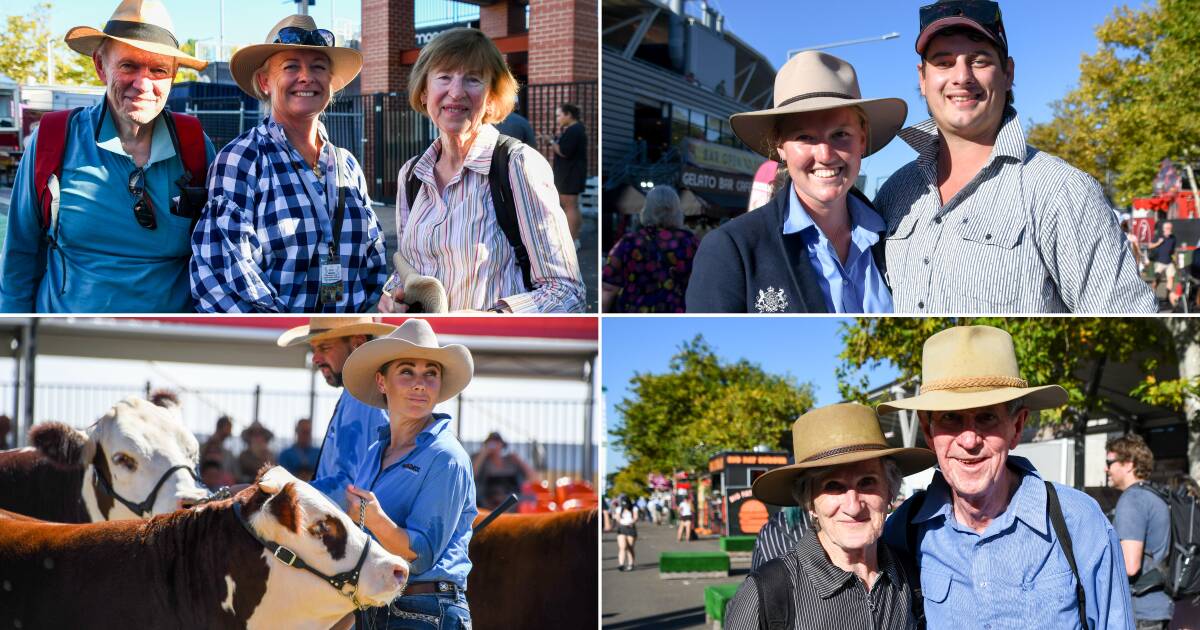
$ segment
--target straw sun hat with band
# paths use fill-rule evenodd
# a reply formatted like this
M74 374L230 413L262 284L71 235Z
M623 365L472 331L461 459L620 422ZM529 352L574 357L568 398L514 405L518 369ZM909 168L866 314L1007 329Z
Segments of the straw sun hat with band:
M752 485L752 493L758 500L775 505L797 505L792 493L795 479L809 469L843 465L877 458L892 457L904 476L927 469L936 463L936 455L928 449L893 447L887 444L875 412L869 407L855 403L841 403L811 410L798 418L792 426L794 464L770 470L757 478Z
M907 112L907 104L900 98L862 99L855 70L848 62L829 54L813 51L805 51L793 56L777 73L774 86L774 107L770 109L736 114L729 118L733 131L749 148L772 160L777 160L776 131L781 117L857 105L867 117L867 148L864 156L872 154L887 145L903 125Z
M259 91L254 75L272 55L286 50L307 49L321 52L329 56L331 67L330 94L341 90L359 74L362 66L362 56L359 51L346 47L335 46L335 39L332 32L318 28L312 17L307 15L291 15L278 22L267 36L265 43L247 46L236 51L230 60L230 72L238 86L246 93L262 101L268 100L268 96Z
M308 324L292 328L281 334L277 341L278 346L285 347L338 338L360 335L383 336L395 330L396 326L377 322L369 316L357 316L355 317L313 317Z
M122 0L102 31L89 26L78 26L69 30L64 39L70 48L84 55L91 56L104 40L111 39L151 53L175 58L180 65L201 71L207 66L207 62L196 58L180 50L171 19L161 0Z
M989 326L960 326L941 331L928 338L923 345L921 387L917 396L890 401L879 406L879 413L886 413L900 409L931 411L948 411L974 409L1012 401L1020 398L1030 410L1050 409L1067 403L1067 392L1058 385L1031 387L1020 375L1012 339L1008 332Z
M387 403L375 380L375 375L383 364L399 359L422 359L438 363L441 367L441 387L436 403L440 403L453 397L463 390L473 377L474 365L471 353L465 346L459 344L439 345L436 335L427 321L413 318L407 320L390 334L365 343L354 351L346 361L343 371L344 385L354 397L368 405L386 409Z

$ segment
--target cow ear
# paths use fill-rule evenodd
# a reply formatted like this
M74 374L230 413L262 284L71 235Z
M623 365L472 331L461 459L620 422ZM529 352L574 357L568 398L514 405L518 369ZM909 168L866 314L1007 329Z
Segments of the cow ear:
M83 464L88 439L87 435L62 423L56 422L49 422L37 425L31 429L29 435L30 443L43 455L57 465L65 467L79 466Z
M268 501L267 506L268 510L286 530L298 533L300 528L302 513L294 483L288 482Z

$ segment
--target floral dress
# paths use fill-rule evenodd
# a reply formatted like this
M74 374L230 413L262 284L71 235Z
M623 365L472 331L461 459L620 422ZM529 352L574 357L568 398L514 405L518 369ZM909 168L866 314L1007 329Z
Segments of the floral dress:
M651 226L625 235L612 247L603 269L603 282L621 289L612 312L641 313L681 313L685 311L685 297L693 259L700 240L689 230Z

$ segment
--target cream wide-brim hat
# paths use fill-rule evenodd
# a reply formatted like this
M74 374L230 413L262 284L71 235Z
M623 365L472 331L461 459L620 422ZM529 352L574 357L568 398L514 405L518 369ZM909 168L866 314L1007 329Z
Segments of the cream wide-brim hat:
M458 344L439 346L436 335L428 322L422 319L410 318L389 334L370 341L356 348L343 366L343 383L347 390L357 399L368 405L387 409L386 398L377 386L375 375L381 366L388 362L399 359L422 359L438 363L442 367L441 387L436 403L440 403L453 397L462 391L472 379L474 370L473 356L465 346Z
M381 336L387 335L397 328L393 325L376 322L371 316L357 316L355 317L311 317L309 324L292 328L281 334L277 341L278 346L285 347L336 338L360 335Z
M876 412L869 407L855 403L841 403L811 410L799 417L792 426L794 464L770 470L758 477L752 484L752 495L761 501L775 505L797 505L792 493L795 479L809 469L836 466L884 457L892 457L904 476L927 469L936 463L936 456L932 451L922 448L892 447L886 443Z
M111 39L151 53L177 58L179 65L202 71L209 64L180 50L178 41L174 33L173 23L165 7L160 0L122 0L102 31L90 26L78 26L69 30L64 39L70 49L89 57L105 39Z
M774 108L736 114L730 117L731 127L737 136L752 150L772 160L778 160L777 146L772 146L771 140L781 117L851 106L859 106L866 113L868 132L866 155L870 155L885 147L902 127L907 115L907 105L904 100L897 98L862 99L855 70L848 62L823 52L805 51L794 55L777 73L774 86Z
M929 337L923 345L921 386L918 395L881 404L878 413L886 413L900 409L931 411L967 410L1004 403L1021 398L1030 410L1048 409L1066 405L1068 397L1065 390L1057 385L1031 387L1020 375L1011 335L1006 331L988 326L960 326L946 329Z
M311 31L318 28L312 17L307 15L292 15L286 17L276 24L268 34L263 44L250 45L236 51L231 58L229 64L230 73L241 90L256 99L265 100L264 95L259 92L255 84L254 73L273 55L281 51L301 49L314 50L325 54L329 57L331 66L331 83L329 87L331 95L347 86L361 71L363 59L359 51L344 46L321 46L274 43L280 30L287 27L296 27Z

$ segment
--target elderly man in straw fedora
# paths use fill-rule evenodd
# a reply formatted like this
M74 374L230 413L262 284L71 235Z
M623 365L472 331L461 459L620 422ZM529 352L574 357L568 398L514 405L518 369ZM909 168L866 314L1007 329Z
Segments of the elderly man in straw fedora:
M926 492L916 493L889 518L883 538L892 548L910 553L919 574L929 628L959 627L968 620L973 628L1132 628L1130 592L1121 549L1114 529L1093 499L1078 490L1043 480L1029 460L1008 454L1019 442L1030 411L1061 406L1067 402L1067 392L1057 385L1031 386L1021 377L1011 336L1003 330L986 326L965 326L946 329L928 338L923 347L920 394L880 405L880 414L900 409L916 411L925 440L937 455L938 468Z
M889 506L900 490L902 476L925 470L935 463L934 454L925 448L894 448L885 441L877 416L871 408L855 403L843 403L812 410L800 417L792 426L795 464L768 471L753 482L752 495L764 502L777 505L798 505L809 513L814 528L786 553L755 569L739 589L726 612L725 627L731 630L833 628L918 629L921 602L913 591L915 576L899 563L900 558L880 540Z
M202 205L203 179L215 152L196 119L178 114L161 116L179 65L201 70L207 64L181 51L168 13L159 0L123 0L102 30L84 26L72 28L64 39L73 50L92 58L97 74L107 88L101 103L69 113L48 113L22 159L13 189L3 258L0 262L0 312L193 312L187 271L193 220Z
M316 467L311 484L326 495L338 505L343 505L346 487L353 482L360 463L371 443L378 439L378 430L389 425L387 415L381 409L365 404L351 395L347 389L342 391L321 444ZM312 349L312 365L319 370L329 386L343 388L343 369L346 361L355 349L376 337L386 335L396 329L394 325L379 323L367 316L350 317L313 317L308 324L287 330L276 340L280 348L306 344Z

